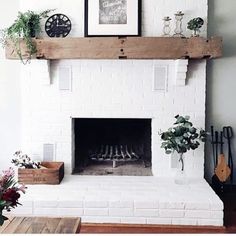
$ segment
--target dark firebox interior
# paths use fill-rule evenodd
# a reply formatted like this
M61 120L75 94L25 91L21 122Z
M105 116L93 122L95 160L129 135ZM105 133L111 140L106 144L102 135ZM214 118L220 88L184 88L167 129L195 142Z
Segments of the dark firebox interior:
M107 169L108 166L114 175L137 175L137 168L150 168L151 164L151 119L104 119L100 118L95 119L87 118L76 118L74 121L74 135L75 165L74 174L81 174L86 173L86 169L92 168L97 171L87 172L90 174L101 174L102 169ZM132 174L132 169L136 170L136 174ZM142 175L151 175L149 174L139 174ZM116 166L114 168L114 162Z

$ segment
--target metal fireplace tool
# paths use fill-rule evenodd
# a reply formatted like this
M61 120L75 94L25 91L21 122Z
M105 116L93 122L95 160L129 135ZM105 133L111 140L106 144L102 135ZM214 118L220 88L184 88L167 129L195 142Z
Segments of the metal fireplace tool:
M230 190L233 186L234 167L233 158L231 147L231 140L233 137L233 130L231 126L224 126L222 131L221 132L215 131L213 126L211 126L211 140L213 157L214 167L214 174L212 178L212 182L213 188L217 191L223 192L226 186L230 186ZM224 140L225 138L227 142L228 152L228 165L224 154L224 144L225 144ZM220 147L220 153L218 152Z

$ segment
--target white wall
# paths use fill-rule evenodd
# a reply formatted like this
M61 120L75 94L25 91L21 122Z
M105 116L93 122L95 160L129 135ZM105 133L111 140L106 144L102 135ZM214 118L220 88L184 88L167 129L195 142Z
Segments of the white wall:
M235 171L236 165L236 113L235 100L236 78L236 26L235 28L236 16L235 12L236 6L236 0L209 0L209 35L218 35L223 36L223 58L209 61L208 65L207 82L207 129L210 130L210 126L214 125L216 129L220 130L223 126L228 125L233 127L235 136L233 140L232 150L234 158ZM210 182L213 172L213 163L210 143L208 143L206 151L206 159L205 176ZM227 154L227 147L225 150L225 154Z
M5 168L9 167L12 155L20 146L20 123L21 119L20 108L20 78L19 61L11 61L5 60L4 50L0 46L0 171ZM14 1L5 1L1 4L0 11L1 20L0 21L0 29L7 27L15 20L18 11L19 5L19 1Z

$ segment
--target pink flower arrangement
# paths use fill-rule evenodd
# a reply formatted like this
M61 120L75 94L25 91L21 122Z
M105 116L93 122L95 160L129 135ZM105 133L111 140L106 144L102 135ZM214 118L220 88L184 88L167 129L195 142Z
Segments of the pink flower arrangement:
M8 219L7 217L3 215L3 210L9 211L13 208L17 207L18 205L22 205L17 201L20 197L20 192L25 193L26 187L24 184L19 184L19 183L15 181L14 176L15 174L13 168L9 168L9 169L5 171L4 170L2 175L0 175L0 226L3 225L4 221Z

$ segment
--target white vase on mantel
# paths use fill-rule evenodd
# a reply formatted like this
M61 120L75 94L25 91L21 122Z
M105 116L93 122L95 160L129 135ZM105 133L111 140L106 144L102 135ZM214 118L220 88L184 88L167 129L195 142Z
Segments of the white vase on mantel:
M179 157L178 158L178 162L175 178L175 183L181 185L183 185L188 183L188 181L185 171L185 161L183 153L178 153Z

